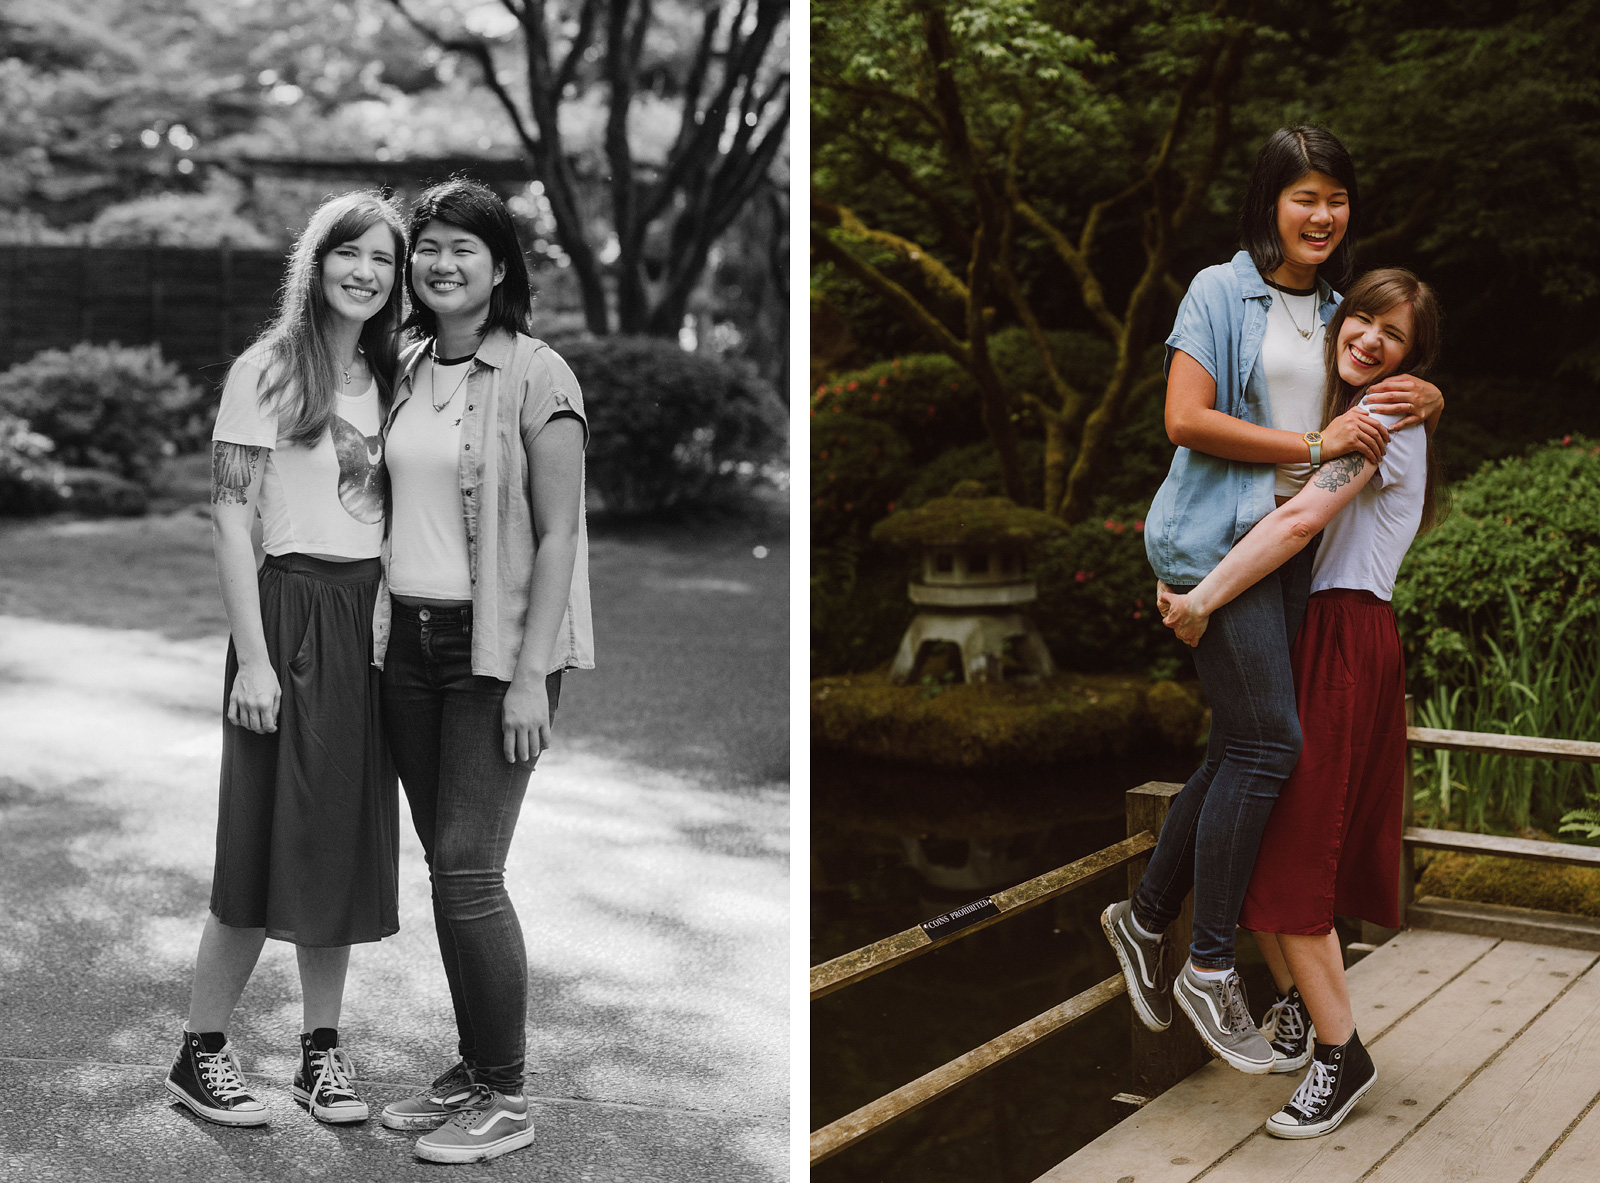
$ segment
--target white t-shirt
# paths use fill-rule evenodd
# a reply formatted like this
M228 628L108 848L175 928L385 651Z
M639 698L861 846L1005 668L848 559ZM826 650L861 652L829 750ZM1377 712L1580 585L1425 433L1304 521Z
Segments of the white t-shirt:
M436 367L436 382L422 381L420 371L411 397L399 407L388 433L387 454L393 489L393 522L388 576L390 589L397 594L422 598L466 600L472 598L471 572L459 474L465 395L460 392L472 360L457 365ZM430 393L447 400L442 411L436 411L430 403Z
M375 380L360 395L337 395L336 412L324 437L312 449L297 445L279 435L279 401L263 406L258 395L265 385L266 349L257 344L234 361L225 384L212 440L267 449L258 508L263 526L263 543L266 554L307 553L354 559L378 557L382 545L385 479L379 392Z
M1325 388L1324 343L1326 328L1318 314L1319 296L1315 293L1303 296L1275 290L1272 294L1260 362L1265 380L1273 428L1304 434L1320 428ZM1281 498L1295 495L1310 475L1309 455L1305 463L1277 464L1275 494ZM1310 330L1310 338L1302 337L1300 330Z
M1419 528L1426 485L1426 428L1420 423L1393 433L1379 468L1351 502L1327 525L1314 561L1311 592L1337 588L1369 590L1385 601L1391 600L1399 568ZM1391 429L1401 416L1368 412Z

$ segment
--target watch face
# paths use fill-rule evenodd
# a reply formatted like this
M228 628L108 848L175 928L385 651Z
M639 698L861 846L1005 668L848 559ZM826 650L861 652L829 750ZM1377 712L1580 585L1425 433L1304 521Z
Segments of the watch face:
M1308 432L1304 437L1305 441L1309 444L1319 443L1322 442L1322 434L1318 431Z

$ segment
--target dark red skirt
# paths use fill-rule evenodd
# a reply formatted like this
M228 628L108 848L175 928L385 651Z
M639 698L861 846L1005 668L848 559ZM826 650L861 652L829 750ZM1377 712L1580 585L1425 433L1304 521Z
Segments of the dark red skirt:
M1403 658L1392 606L1366 590L1332 589L1310 596L1306 616L1291 652L1303 746L1298 764L1284 785L1267 823L1238 923L1250 931L1312 935L1329 933L1334 915L1360 918L1388 928L1398 928L1398 876L1401 845L1403 772L1406 749Z

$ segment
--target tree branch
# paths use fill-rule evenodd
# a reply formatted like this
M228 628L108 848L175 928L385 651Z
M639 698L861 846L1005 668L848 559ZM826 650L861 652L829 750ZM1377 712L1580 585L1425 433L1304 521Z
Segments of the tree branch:
M939 348L965 368L970 365L970 350L946 326L930 313L905 289L834 242L823 230L813 227L811 233L813 249L827 260L875 292L914 326L932 338Z

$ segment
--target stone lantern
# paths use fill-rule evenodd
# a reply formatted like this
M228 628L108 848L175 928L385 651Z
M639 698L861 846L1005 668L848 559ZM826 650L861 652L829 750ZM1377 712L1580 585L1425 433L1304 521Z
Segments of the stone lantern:
M1037 587L1027 564L1032 544L1066 529L1064 522L1039 511L1024 509L1005 497L986 497L978 481L962 481L946 497L935 499L916 509L897 512L874 526L873 539L919 552L921 575L908 583L908 597L920 609L903 638L890 670L891 682L903 684L914 679L929 645L954 644L960 652L963 681L972 682L1003 681L1006 649L1026 674L1046 678L1054 672L1053 663L1037 627L1024 609L1037 600Z

